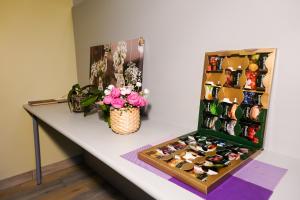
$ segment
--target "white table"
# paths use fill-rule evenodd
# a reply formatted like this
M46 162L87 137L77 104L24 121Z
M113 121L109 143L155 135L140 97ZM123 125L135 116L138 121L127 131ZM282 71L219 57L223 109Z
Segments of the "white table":
M105 122L100 120L98 115L94 114L86 117L78 113L71 113L66 103L57 104L38 106L34 106L24 105L24 108L32 115L35 140L36 165L37 175L37 183L41 184L40 157L38 123L39 119L52 127L97 158L106 164L121 175L126 178L156 199L170 199L174 200L199 199L199 197L156 175L120 157L123 154L145 145L161 141L162 139L180 136L186 133L192 132L193 130L186 129L169 124L162 123L151 119L142 122L141 130L134 134L125 136L114 134ZM271 198L274 199L300 199L300 189L297 188L300 184L300 160L291 158L266 151L266 150L256 158L258 160L288 169L287 173L276 188Z

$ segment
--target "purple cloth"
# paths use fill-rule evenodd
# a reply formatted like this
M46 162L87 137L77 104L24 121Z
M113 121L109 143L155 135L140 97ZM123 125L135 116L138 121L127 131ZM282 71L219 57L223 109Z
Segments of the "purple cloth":
M197 190L181 181L173 177L169 179L169 181L189 191L203 198L206 198L206 195L203 193Z
M257 160L253 160L244 166L238 171L234 174L234 176L265 188L271 191L275 189L275 188L287 171L287 169L282 168L271 165Z
M261 200L265 200L269 199L272 193L273 192L269 190L254 184L248 182L236 177L232 176L230 177L229 177L221 184L207 195L198 191L192 187L174 178L169 179L169 181L205 199L210 200L255 200L253 199Z
M153 145L147 145L122 155L121 157L151 172L201 197L208 200L216 200L220 199L225 200L250 200L254 199L261 200L265 200L269 199L272 193L276 186L284 175L286 173L287 169L280 168L257 160L253 160L243 167L232 176L229 177L216 188L207 195L198 191L192 187L176 179L165 173L138 159L137 155L139 151L141 151L151 147Z

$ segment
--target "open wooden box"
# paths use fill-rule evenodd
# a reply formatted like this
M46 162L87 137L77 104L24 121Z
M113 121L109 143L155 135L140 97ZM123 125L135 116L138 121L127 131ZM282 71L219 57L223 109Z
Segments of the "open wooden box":
M219 51L206 53L205 58L199 114L198 130L139 152L138 157L142 160L178 179L188 184L202 192L207 193L219 184L222 180L252 159L263 150L266 119L269 103L274 66L276 49L249 49L247 50Z

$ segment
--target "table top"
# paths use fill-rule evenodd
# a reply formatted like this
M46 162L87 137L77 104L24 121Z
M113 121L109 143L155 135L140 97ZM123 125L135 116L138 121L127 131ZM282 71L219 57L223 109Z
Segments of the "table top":
M152 119L143 120L140 130L133 134L124 136L113 133L106 123L100 119L98 113L84 117L82 113L71 113L66 103L54 104L38 106L34 106L24 105L24 108L29 112L55 129L80 146L123 176L135 184L156 199L171 199L175 200L190 199L200 199L200 197L134 164L119 156L148 144L158 143L165 140L174 138L193 131L193 130L184 128L170 124L163 123ZM297 188L300 183L300 160L289 157L264 150L256 159L276 166L288 169L288 171L277 186L270 199L297 199L300 195L300 190Z

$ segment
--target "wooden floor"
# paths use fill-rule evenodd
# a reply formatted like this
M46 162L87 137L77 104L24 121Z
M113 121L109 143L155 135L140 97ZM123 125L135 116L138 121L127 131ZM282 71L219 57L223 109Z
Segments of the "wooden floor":
M27 182L23 184L4 190L0 191L0 200L30 200L34 199L45 200L70 200L68 199L77 200L118 200L125 200L126 198L110 185L102 179L94 171L87 167L83 165L79 165L66 169L60 171L43 177L43 184L36 186L34 181Z

